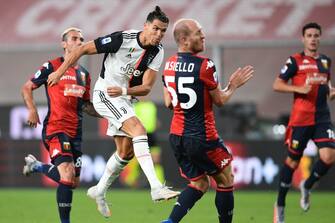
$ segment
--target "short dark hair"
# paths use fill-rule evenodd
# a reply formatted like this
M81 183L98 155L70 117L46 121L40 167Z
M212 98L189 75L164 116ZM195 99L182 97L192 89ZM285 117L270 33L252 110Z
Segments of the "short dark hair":
M156 6L154 11L150 12L147 17L146 22L150 22L150 23L154 21L156 19L157 19L164 23L169 23L169 19L166 15L161 9L159 6Z
M308 23L303 26L302 31L302 35L304 36L306 30L312 28L316 29L320 31L320 35L322 34L322 30L321 26L317 23L313 22L309 23Z

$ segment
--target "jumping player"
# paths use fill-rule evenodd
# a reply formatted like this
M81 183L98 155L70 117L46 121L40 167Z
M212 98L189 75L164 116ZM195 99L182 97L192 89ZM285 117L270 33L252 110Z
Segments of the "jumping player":
M233 159L232 155L219 136L216 129L214 115L212 108L213 104L220 106L224 105L238 88L247 82L252 76L253 72L253 68L249 66L237 69L231 76L228 84L226 88L222 90L218 80L213 61L205 57L201 57L196 54L204 51L205 45L205 36L199 23L192 19L181 19L175 23L173 31L174 37L178 47L178 53L167 60L165 67L163 76L165 105L173 110L173 118L171 122L170 133L170 143L177 161L179 165L182 176L186 178L190 182L184 191L180 195L168 219L162 222L169 223L178 223L188 212L207 190L209 186L209 176L213 177L217 185L215 203L219 217L219 222L223 222L227 223L232 222L234 205L233 188L233 179L231 163Z
M286 61L286 65L282 68L280 73L273 83L273 87L275 91L295 94L289 122L286 132L286 137L285 142L288 147L288 155L281 170L277 201L274 206L274 223L284 223L284 212L286 195L291 185L292 176L299 163L307 144L310 139L314 141L319 150L319 160L314 164L312 172L307 180L301 182L300 187L301 193L300 206L304 211L308 211L310 204L310 193L313 185L323 176L324 176L335 161L335 141L334 128L332 124L327 101L328 98L333 99L335 95L335 89L331 87L330 78L330 68L331 62L328 57L318 52L321 35L321 26L316 23L308 23L302 29L302 40L304 47L303 52L294 54ZM291 79L291 83L287 82Z
M112 155L108 161L103 175L97 185L92 187L88 191L88 195L96 201L99 212L106 217L112 216L105 199L105 195L108 188L128 163L134 154L138 161L148 180L151 187L151 196L153 201L172 199L180 194L169 189L159 181L156 175L148 144L148 139L146 131L143 125L136 116L130 99L134 96L143 96L149 94L154 83L164 55L163 47L160 43L168 27L169 19L157 5L155 10L149 13L145 22L143 31L131 30L116 32L86 43L80 47L70 55L54 74L50 75L48 82L52 86L61 78L68 67L79 59L83 55L100 54L104 54L101 72L99 77L95 85L93 96L93 103L95 108L100 115L107 119L109 123L107 135L113 136L116 144L117 151Z

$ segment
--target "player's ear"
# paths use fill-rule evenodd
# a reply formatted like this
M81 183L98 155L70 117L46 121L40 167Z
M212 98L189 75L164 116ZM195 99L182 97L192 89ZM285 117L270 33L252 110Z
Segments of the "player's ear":
M66 42L64 41L61 42L61 46L64 50L66 47Z

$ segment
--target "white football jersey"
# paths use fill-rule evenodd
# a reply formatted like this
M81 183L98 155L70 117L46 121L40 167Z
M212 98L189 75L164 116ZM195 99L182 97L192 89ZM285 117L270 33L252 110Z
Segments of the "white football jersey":
M139 40L140 31L134 30L126 30L128 31L116 32L106 36L97 38L94 42L98 53L103 53L105 54L100 75L95 85L94 90L106 91L107 86L131 87L142 84L142 78L145 71L149 68L153 70L158 71L162 63L164 52L162 45L153 46L144 48L141 44Z

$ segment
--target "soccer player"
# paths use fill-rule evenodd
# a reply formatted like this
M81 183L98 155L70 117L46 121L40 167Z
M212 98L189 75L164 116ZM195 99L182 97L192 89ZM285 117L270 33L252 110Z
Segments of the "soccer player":
M300 206L304 211L308 211L310 204L310 194L312 187L329 169L333 164L335 160L335 138L334 131L327 102L328 98L333 99L335 95L335 89L331 87L330 78L330 68L331 62L328 57L318 52L321 35L321 26L316 23L307 23L302 29L302 40L304 47L303 52L297 53L289 57L279 75L272 84L275 91L295 94L289 122L286 132L286 137L285 142L288 147L288 155L280 172L280 179L277 200L274 207L274 222L279 223L284 223L285 198L291 184L293 174L298 165L308 141L313 139L319 150L319 160L314 164L311 175L306 181L302 181L300 185L301 195Z
M61 36L62 40L61 44L64 50L64 56L56 58L45 63L41 67L22 87L22 94L29 113L27 123L30 127L36 127L40 122L39 117L33 97L33 91L43 85L45 86L48 102L48 113L44 121L43 126L42 138L45 146L49 153L52 164L41 163L33 155L29 154L25 159L26 164L23 169L23 174L27 176L32 173L39 172L58 183L57 192L57 201L59 214L61 223L69 223L72 203L73 189L78 186L81 166L82 116L83 111L90 115L99 117L90 101L90 75L81 65L74 63L66 70L66 74L63 76L58 85L51 87L47 85L47 77L60 66L73 50L81 46L84 40L81 29L72 27L65 30Z
M186 178L190 182L180 195L168 219L163 221L166 223L176 223L182 221L181 220L208 189L210 183L209 176L213 177L217 185L215 203L219 217L219 222L232 222L234 205L233 188L233 179L231 163L233 159L232 155L219 136L216 129L214 115L212 108L214 104L219 107L225 104L231 97L235 91L249 80L253 75L253 66L247 66L237 69L230 77L228 85L222 90L218 80L214 63L208 58L196 55L204 50L205 46L205 36L200 25L196 20L190 19L181 19L175 23L173 30L173 35L178 47L178 53L168 59L165 65L163 77L164 86L164 95L165 105L173 110L174 114L171 122L170 133L170 143L177 161L179 165L182 176Z
M160 43L168 27L169 19L157 5L155 10L149 13L143 27L143 31L131 30L117 32L98 38L83 45L73 52L58 69L55 73L49 76L48 84L54 85L62 76L67 68L85 54L104 54L104 58L100 75L95 85L93 96L93 103L95 108L99 114L108 120L109 124L107 134L114 137L117 151L112 155L108 161L103 175L97 185L92 187L88 191L88 196L96 200L98 206L98 210L103 216L107 217L112 216L105 199L105 194L108 188L128 163L131 158L135 155L151 186L151 196L153 201L165 200L173 198L179 195L179 192L173 191L169 189L159 181L156 175L148 144L148 138L144 126L136 116L130 99L134 96L143 96L149 94L154 83L159 69L163 59L163 48Z

